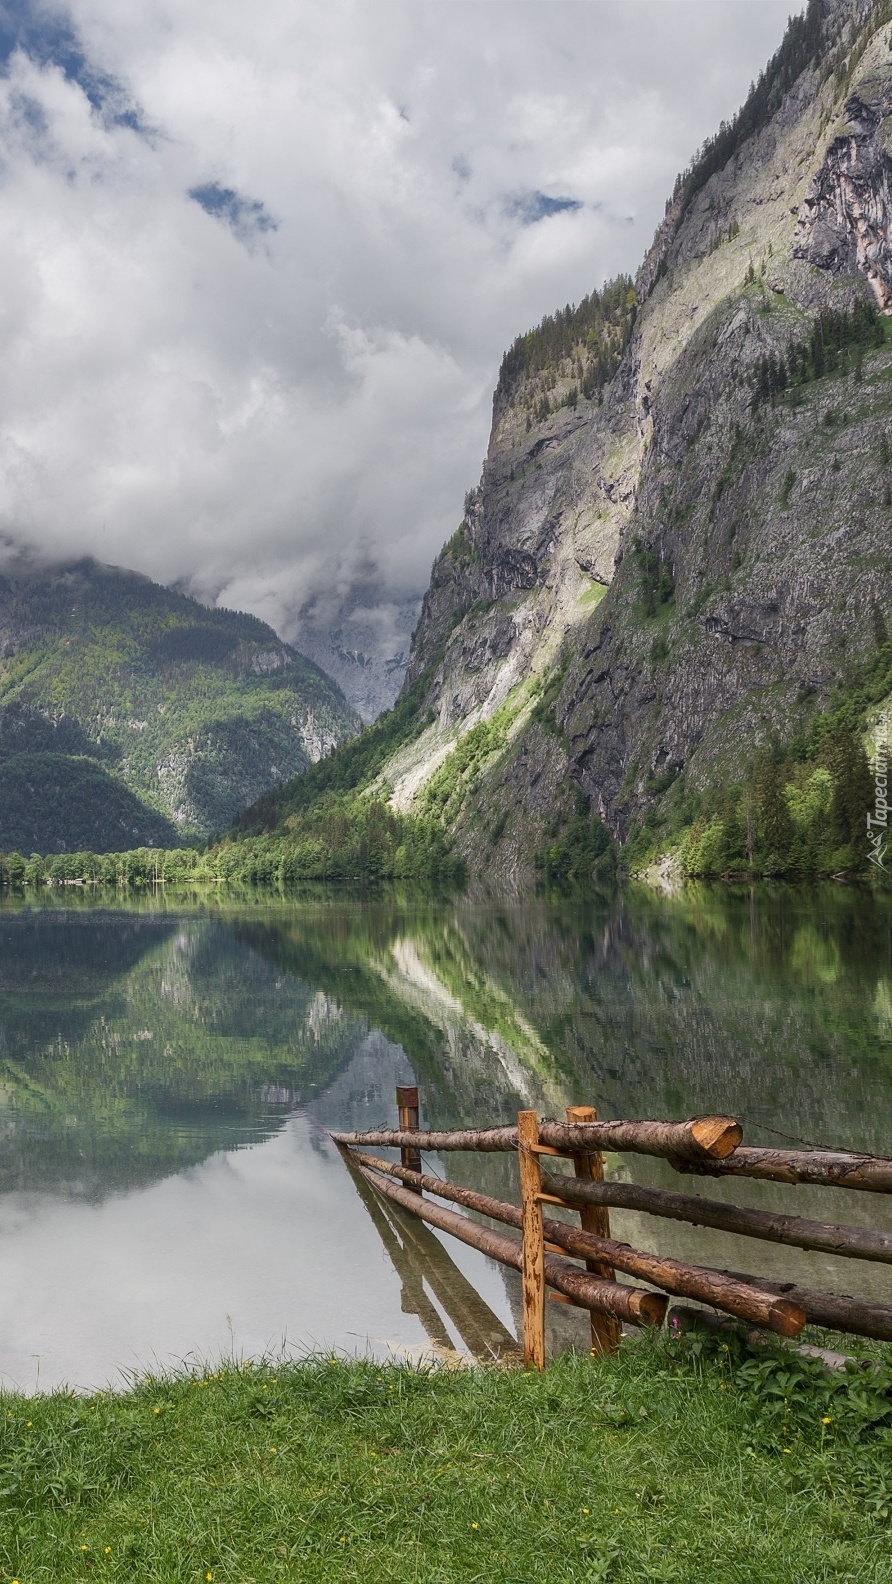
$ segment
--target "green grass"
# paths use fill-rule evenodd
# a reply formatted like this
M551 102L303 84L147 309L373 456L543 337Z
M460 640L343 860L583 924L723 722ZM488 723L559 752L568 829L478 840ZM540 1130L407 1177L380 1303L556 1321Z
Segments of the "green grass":
M689 1584L776 1584L887 1581L891 1575L887 1489L892 1473L888 1431L852 1426L824 1410L823 1386L787 1387L789 1401L759 1394L729 1355L698 1357L696 1348L663 1341L624 1344L617 1358L601 1361L565 1355L541 1377L519 1371L422 1369L327 1360L222 1369L203 1375L141 1380L130 1393L0 1398L0 1580L139 1580L141 1584L283 1584L287 1581L373 1581L377 1584L446 1584L497 1579L502 1584L679 1581Z

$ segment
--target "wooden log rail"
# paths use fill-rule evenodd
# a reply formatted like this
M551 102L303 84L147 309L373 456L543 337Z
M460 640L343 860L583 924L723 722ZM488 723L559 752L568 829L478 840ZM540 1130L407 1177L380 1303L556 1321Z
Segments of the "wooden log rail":
M611 1317L596 1315L593 1311L591 1319L592 1352L597 1355L608 1354L616 1351L620 1338L620 1330L617 1322ZM572 1155L575 1177L582 1183L596 1185L604 1181L604 1161L600 1152L585 1152ZM604 1206L583 1204L579 1210L582 1229L601 1236L610 1236L609 1211ZM595 1107L568 1107L566 1113L568 1124L579 1125L598 1121ZM586 1270L607 1279L616 1280L615 1271L608 1263L596 1260L586 1260Z
M670 1162L678 1171L703 1175L729 1175L761 1179L791 1184L808 1184L882 1193L892 1192L892 1159L839 1151L819 1150L781 1150L748 1146L736 1147L730 1159L694 1161L692 1157L679 1156Z
M735 1279L751 1283L765 1291L786 1297L805 1312L807 1323L824 1328L884 1341L892 1341L892 1307L846 1296L803 1288L794 1282L786 1283L767 1278L727 1272Z
M568 1108L568 1122L540 1122L534 1111L518 1112L517 1126L480 1129L420 1130L416 1090L399 1090L401 1128L332 1134L344 1158L380 1193L433 1225L518 1270L522 1278L525 1361L541 1369L545 1358L545 1288L591 1312L593 1352L610 1352L617 1345L620 1321L651 1325L662 1322L668 1300L662 1294L691 1299L784 1337L796 1337L806 1323L892 1342L892 1307L735 1272L711 1269L632 1248L610 1237L609 1207L622 1208L805 1249L892 1264L892 1234L736 1206L695 1196L604 1180L601 1150L637 1152L667 1159L678 1171L704 1175L734 1175L892 1193L892 1159L841 1151L764 1149L741 1146L741 1128L732 1118L708 1116L677 1123L642 1121L600 1122L593 1108ZM517 1151L520 1170L520 1207L422 1172L420 1151ZM425 1192L522 1231L520 1241L422 1198ZM575 1176L541 1171L541 1156L562 1156L572 1161ZM580 1228L543 1214L548 1203L578 1212L583 1224ZM400 1149L402 1165L365 1153L364 1145ZM617 1282L616 1272L650 1283L660 1294ZM570 1262L584 1260L585 1272Z
M658 1294L593 1277L581 1271L566 1259L546 1253L544 1260L545 1282L573 1300L578 1306L595 1310L638 1325L660 1325L665 1315L667 1300ZM450 1233L461 1241L518 1271L522 1271L523 1253L521 1241L480 1225L466 1217L419 1198L412 1188L402 1188L365 1163L365 1157L353 1155L350 1164L383 1195L432 1225ZM392 1175L415 1177L419 1176L400 1167L393 1167ZM430 1179L411 1185L417 1189Z
M747 1209L700 1197L617 1182L579 1182L567 1176L544 1172L542 1178L543 1188L573 1206L593 1205L627 1209L796 1247L854 1258L892 1264L892 1233L825 1223L785 1214Z
M806 1323L805 1313L791 1300L774 1296L750 1284L747 1278L739 1279L725 1273L636 1250L612 1239L599 1237L550 1218L543 1218L543 1236L569 1253L602 1261L613 1269L645 1280L673 1295L695 1299L785 1336L797 1335ZM366 1170L388 1175L480 1214L518 1228L523 1228L523 1209L486 1195L424 1174L414 1174L391 1162L359 1152L351 1157Z
M635 1152L668 1159L698 1163L724 1160L739 1144L743 1134L739 1124L731 1118L710 1116L679 1123L644 1121L620 1121L576 1123L542 1122L538 1124L538 1143L568 1155L594 1151ZM456 1151L509 1152L518 1149L518 1127L510 1126L489 1129L431 1130L380 1129L363 1132L338 1132L331 1135L337 1144L358 1147L412 1148L437 1153Z

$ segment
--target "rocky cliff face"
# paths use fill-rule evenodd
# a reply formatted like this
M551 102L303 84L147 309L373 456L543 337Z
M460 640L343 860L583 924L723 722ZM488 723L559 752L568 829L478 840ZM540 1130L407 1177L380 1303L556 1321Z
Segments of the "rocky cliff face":
M587 351L583 342L497 393L490 448L479 488L468 497L462 525L435 565L410 659L409 683L427 671L434 722L387 770L399 806L423 808L429 782L470 727L496 716L504 731L466 773L457 837L474 871L510 889L530 880L532 851L585 799L622 841L677 781L695 788L742 775L759 743L790 736L876 645L877 624L892 613L892 424L892 350L880 326L860 336L851 328L892 303L892 253L888 236L892 136L892 29L882 7L830 3L808 9L821 43L809 62L708 180L689 180L670 208L637 280L637 315L619 369L597 392L582 379ZM797 358L816 333L820 343L814 376L797 383ZM780 367L793 388L777 403L772 383Z
M864 274L883 311L892 305L892 244L890 240L892 153L892 85L886 75L879 73L864 80L844 105L844 126L832 141L810 186L796 229L793 253L822 269L842 274Z
M405 676L412 633L417 623L421 601L421 594L395 598L377 577L356 581L344 596L329 602L316 598L305 605L298 614L298 629L295 641L300 651L333 678L364 723L369 723L395 703Z

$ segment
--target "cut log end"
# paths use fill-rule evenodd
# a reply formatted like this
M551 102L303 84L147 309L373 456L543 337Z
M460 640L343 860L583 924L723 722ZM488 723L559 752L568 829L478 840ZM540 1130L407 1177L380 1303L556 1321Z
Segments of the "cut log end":
M743 1135L741 1126L733 1119L719 1116L708 1116L695 1119L690 1125L693 1138L706 1155L716 1159L725 1159L740 1145Z
M768 1321L770 1328L778 1334L787 1337L797 1336L803 1329L807 1318L804 1310L794 1303L786 1300L780 1300L771 1306Z
M634 1305L634 1316L637 1323L643 1326L654 1327L661 1327L665 1318L669 1300L666 1296L660 1294L641 1291L636 1294Z

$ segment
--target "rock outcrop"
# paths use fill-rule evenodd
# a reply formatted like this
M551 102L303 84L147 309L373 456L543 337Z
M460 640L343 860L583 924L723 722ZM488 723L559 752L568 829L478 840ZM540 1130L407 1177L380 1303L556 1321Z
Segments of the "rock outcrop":
M816 325L851 324L892 302L888 137L892 137L892 29L882 7L813 2L780 64L780 51L734 128L722 134L728 158L702 166L682 186L640 274L620 366L594 388L586 339L535 360L535 333L518 344L510 386L500 383L484 477L466 501L463 522L435 565L410 657L408 684L426 674L433 721L385 772L398 806L424 808L425 787L465 732L497 715L503 734L467 779L455 833L474 874L509 890L530 882L533 852L583 804L596 810L621 841L677 783L695 788L742 776L760 743L788 739L876 647L877 612L892 615L890 388L892 349L879 333L839 357L778 403L770 386L782 366L784 382Z
M892 303L892 85L892 68L864 82L845 104L845 127L833 140L805 198L796 229L793 255L836 274L863 274L869 282L880 308L887 311Z

